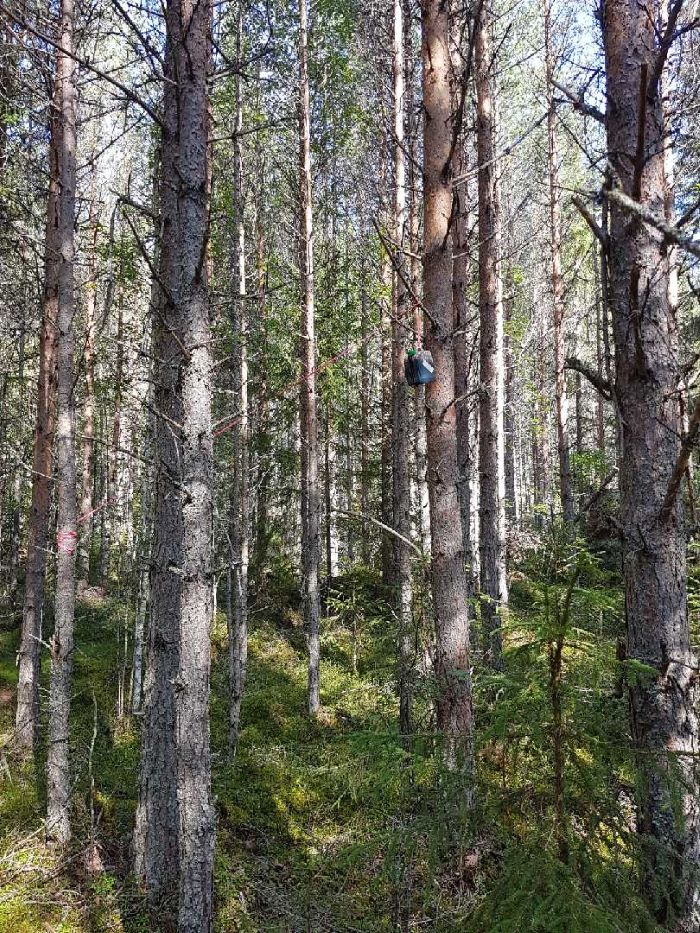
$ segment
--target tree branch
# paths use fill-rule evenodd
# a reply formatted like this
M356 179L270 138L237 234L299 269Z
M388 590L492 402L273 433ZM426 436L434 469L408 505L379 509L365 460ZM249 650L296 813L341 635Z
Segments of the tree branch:
M610 484L617 475L618 469L614 468L603 480L600 486L589 498L579 511L574 520L579 521L597 502Z
M117 195L117 200L120 202L137 210L144 215L150 218L155 224L159 224L161 219L159 215L155 214L151 209L140 203L133 200L126 195L113 191L111 192Z
M700 430L700 399L698 399L689 421L688 431L683 438L679 455L670 479L667 491L660 515L660 519L663 523L669 518L675 502L684 476L688 468L691 454Z
M5 9L4 13L6 17L28 31L37 38L49 45L57 51L73 60L82 67L87 69L119 90L132 102L143 109L159 127L165 129L162 119L151 106L132 90L122 83L99 69L88 61L65 48L49 37L35 29L15 13Z
M609 249L609 237L600 226L591 212L579 196L573 195L572 202L584 218L592 232L599 241L604 251L607 253Z
M594 387L605 400L612 401L612 387L609 381L597 373L594 369L575 357L568 357L565 362L565 368L578 372L586 378Z
M648 224L661 232L666 240L675 244L700 259L700 244L680 232L677 227L670 224L663 218L659 217L637 201L627 195L619 189L615 188L608 190L604 190L603 195L627 211L639 217Z
M581 92L578 93L567 87L552 79L551 83L572 102L574 109L593 118L604 125L605 122L605 116L602 111L586 102Z
M653 65L650 77L648 90L652 99L656 96L663 71L670 48L676 37L676 27L679 15L685 0L675 0L669 7L666 25L664 32L660 39L659 46ZM693 22L684 28L682 32L694 28L698 22L696 17Z
M419 547L395 529L369 514L361 512L354 512L341 509L333 509L335 514L351 519L362 520L369 521L385 532L399 539L413 550L421 560L425 559L425 555Z

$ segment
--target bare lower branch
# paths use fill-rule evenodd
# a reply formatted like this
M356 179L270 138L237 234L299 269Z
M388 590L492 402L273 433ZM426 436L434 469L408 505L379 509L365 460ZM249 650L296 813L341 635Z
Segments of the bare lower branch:
M572 196L572 202L581 214L591 230L602 246L607 254L609 247L609 239L607 235L597 222L594 216L579 196Z
M143 109L157 125L164 129L164 125L161 118L151 106L132 90L121 82L99 69L95 65L62 46L54 40L35 29L25 20L12 11L4 10L6 18L13 21L39 39L73 60L82 67L90 71L122 92L130 101Z
M661 522L667 520L671 513L674 505L684 476L688 468L691 454L700 430L700 399L698 399L689 421L688 430L684 436L678 458L670 479L667 491L660 515Z
M553 86L562 93L572 102L574 109L597 120L599 122L605 124L605 116L602 111L591 105L586 102L581 92L578 93L554 80L552 81Z
M612 387L609 381L603 377L594 369L575 357L568 357L565 362L565 368L578 372L588 380L600 394L604 398L610 402L612 399Z
M671 46L677 37L676 28L679 16L684 4L684 0L674 0L669 6L666 25L664 32L660 39L659 45L650 76L648 89L652 100L657 93L662 74ZM688 31L699 25L697 15L693 20L680 30L680 33Z
M359 512L352 512L340 509L332 510L337 514L352 519L369 521L387 533L396 537L410 547L421 559L425 559L425 555L419 547L392 527L382 522L371 515Z
M149 208L142 204L133 200L128 196L115 192L111 192L117 194L118 201L137 210L144 215L148 217L156 224L160 223L161 218Z
M580 520L595 504L600 498L611 483L618 474L617 468L614 468L603 480L599 487L588 500L584 503L576 517L576 521Z
M617 188L603 191L604 197L617 204L627 211L639 217L646 223L660 231L666 240L673 243L700 259L700 244L680 232L677 227L672 225Z

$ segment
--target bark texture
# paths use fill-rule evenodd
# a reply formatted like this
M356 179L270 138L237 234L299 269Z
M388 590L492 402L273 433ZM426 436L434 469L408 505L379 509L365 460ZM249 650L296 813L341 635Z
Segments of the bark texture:
M500 209L497 183L495 96L490 37L490 15L483 4L479 10L475 39L475 69L477 96L477 134L479 229L480 380L480 437L479 441L481 618L486 661L497 668L501 665L502 642L500 630L499 610L508 601L505 568L505 469L504 446L504 351L502 286L500 267Z
M468 596L464 565L458 484L452 306L452 247L449 223L452 211L451 152L452 131L451 70L447 5L440 0L427 0L423 6L422 41L424 120L424 244L423 273L427 347L433 355L436 377L426 390L428 474L432 551L431 578L436 627L436 672L438 680L437 722L445 737L449 763L471 767L473 718L470 674Z
M468 315L467 292L470 282L468 191L467 184L454 186L453 220L452 301L454 336L455 394L457 445L458 487L465 568L470 596L474 596L474 559L471 529L471 484L472 462L470 441L471 423L471 402L469 390L473 359L473 343ZM461 36L457 20L453 18L452 27L453 107L456 113L462 104L463 83L467 78L461 47ZM458 178L463 174L465 163L463 131L460 127L452 158L453 176ZM469 612L473 619L473 609Z
M207 79L211 58L211 3L183 0L168 7L166 16L167 46L160 198L162 223L159 271L160 297L154 331L154 356L157 360L155 452L157 463L151 585L152 612L149 632L140 792L135 833L135 870L145 884L152 904L161 904L161 921L172 924L176 913L178 931L209 931L212 921L212 877L215 818L211 793L208 707L210 663L210 630L213 610L212 517L211 357L207 270L209 223L209 121Z
M412 676L415 650L412 641L412 604L411 549L407 542L411 538L410 415L410 395L404 371L404 362L407 346L409 316L409 294L407 284L410 275L403 251L408 244L408 217L406 191L405 138L405 81L403 0L394 0L393 77L394 99L394 240L397 246L392 329L393 419L392 469L393 485L393 527L405 540L394 537L394 574L399 635L399 724L402 735L407 736L411 730Z
M700 924L700 904L697 874L700 857L700 789L697 776L698 718L697 661L690 649L686 593L686 546L681 498L663 515L662 508L680 448L679 366L676 324L668 293L673 261L657 232L610 200L609 293L616 353L616 390L622 435L621 500L628 656L651 669L630 684L631 725L635 744L639 751L638 825L644 847L644 891L660 922L685 930L697 930ZM665 129L658 81L653 80L660 54L655 28L660 12L659 2L638 3L633 0L608 0L604 8L603 27L607 82L607 147L613 171L612 184L661 218L666 213L666 186L663 149Z
M90 271L86 289L85 312L84 368L85 382L83 408L82 482L80 504L80 512L82 519L77 562L78 566L79 586L87 586L89 578L92 519L95 443L95 366L97 263L97 247L99 227L99 214L97 202L97 179L96 162L93 161L91 184L91 196L89 214L90 244L89 259Z
M233 397L238 400L240 416L233 428L234 481L231 508L232 579L233 591L232 610L229 614L229 668L230 690L229 725L229 749L235 751L238 740L242 699L246 676L248 647L248 576L249 554L249 422L248 399L248 319L246 307L245 226L244 222L243 165L241 134L243 123L242 78L236 77L236 115L233 154L234 187L233 196L234 229L233 236L233 270L234 298L232 319L233 345ZM243 21L242 10L239 5L237 28L237 61L242 62Z
M307 36L308 32L307 0L299 0L299 126L300 238L299 251L302 294L300 348L301 370L300 390L302 557L302 587L309 656L308 683L308 710L312 717L320 712L320 624L321 608L319 584L320 568L320 499L317 402L315 363L316 354L313 241L312 186L310 140L310 103Z
M58 516L56 541L57 557L54 630L51 641L51 664L47 764L47 835L62 845L69 843L71 832L70 811L71 783L69 749L70 696L73 656L77 536L76 468L75 456L73 374L75 341L73 322L75 307L74 280L75 237L76 119L77 95L75 62L68 54L58 53L57 74L60 85L61 144L59 150L59 224L57 429L56 434ZM61 47L69 51L73 49L74 10L72 0L62 0L60 25Z
M54 84L54 93L50 111L49 182L45 239L44 282L41 328L39 338L39 363L36 420L34 439L31 503L29 519L22 632L19 653L15 742L19 748L30 749L37 744L39 724L39 669L43 614L46 554L50 517L53 463L53 441L56 412L56 385L59 248L58 196L59 192L58 156L61 143L60 82L57 75Z
M544 0L545 63L547 106L549 210L549 222L555 379L555 409L559 471L559 486L563 520L569 523L574 521L574 501L567 432L568 408L564 362L565 358L564 339L564 285L561 263L561 201L559 179L559 161L556 130L556 114L554 98L554 55L551 32L551 0Z

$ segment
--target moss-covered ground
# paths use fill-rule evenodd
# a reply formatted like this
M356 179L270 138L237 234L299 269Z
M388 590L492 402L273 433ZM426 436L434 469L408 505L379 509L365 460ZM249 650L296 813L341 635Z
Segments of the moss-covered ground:
M566 625L565 677L567 830L572 855L566 865L556 855L548 679L548 647L566 579L543 585L533 567L516 576L506 632L507 671L491 677L477 676L478 780L475 808L467 809L463 777L447 773L433 741L427 686L419 684L412 754L407 758L396 730L393 621L380 594L367 577L345 582L331 598L323 637L322 716L312 723L307 717L304 641L296 611L267 602L253 611L248 677L239 750L232 761L226 751L227 701L225 621L216 617L212 682L212 736L218 820L215 875L216 931L375 931L404 930L575 933L653 930L637 899L630 811L633 783L626 733L625 703L617 691L614 640L620 621L620 588L590 563L581 577ZM75 845L67 855L45 847L42 831L44 796L41 761L36 771L11 751L18 632L0 633L0 933L158 930L129 874L131 833L137 790L139 752L138 722L117 716L126 609L118 601L79 603L71 722L75 776ZM41 683L47 689L48 662L45 657ZM89 848L93 830L98 850Z

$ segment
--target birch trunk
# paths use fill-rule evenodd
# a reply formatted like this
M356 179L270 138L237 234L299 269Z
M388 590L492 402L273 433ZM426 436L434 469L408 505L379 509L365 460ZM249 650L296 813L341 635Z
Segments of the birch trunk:
M299 0L299 124L300 238L299 251L302 295L300 353L301 360L300 409L302 509L302 588L309 657L308 676L308 709L312 717L320 712L320 622L321 610L319 584L320 568L320 498L316 378L315 368L316 350L315 325L311 156L310 147L310 103L307 36L308 30L307 0Z
M404 360L407 348L409 301L407 283L410 274L403 251L408 245L408 219L406 195L405 136L405 120L404 29L402 0L394 0L393 9L394 36L393 41L394 163L394 240L397 250L395 263L392 335L393 409L392 475L393 479L393 528L405 539L411 539L410 438L411 434L409 389L404 372ZM412 684L415 649L412 636L412 597L411 550L405 540L394 537L394 565L398 627L399 726L402 736L409 736L411 729Z
M246 299L245 234L244 211L242 138L243 116L242 78L236 75L236 112L234 133L233 158L234 185L233 196L234 229L233 240L233 264L234 302L232 319L233 345L233 397L238 400L241 415L233 427L233 462L234 481L231 508L232 574L233 598L232 613L229 617L229 668L230 690L229 725L229 750L234 753L238 743L242 699L246 676L248 648L248 574L249 552L249 460L248 365L248 329ZM236 38L237 61L242 62L243 23L242 8L239 4Z

